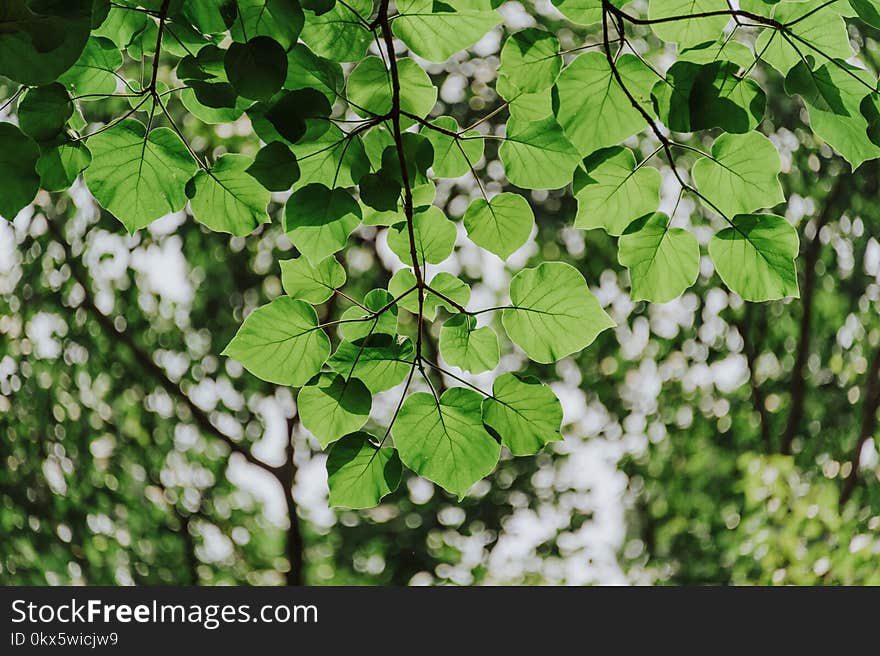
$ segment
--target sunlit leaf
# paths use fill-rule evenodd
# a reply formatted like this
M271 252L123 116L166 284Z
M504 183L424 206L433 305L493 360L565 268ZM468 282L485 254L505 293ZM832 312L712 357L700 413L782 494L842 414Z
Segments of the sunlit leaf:
M87 140L92 154L92 160L84 175L89 188L101 205L119 219L131 234L161 216L181 210L186 202L185 185L196 171L196 164L180 137L170 128L153 128L148 134L145 125L133 119L127 119Z
M500 454L500 446L484 428L481 415L481 397L477 392L460 388L452 388L444 392L438 403L431 394L422 392L411 395L405 401L392 431L395 445L404 464L418 474L436 483L460 499L464 497L472 485L494 469Z
M604 330L615 325L589 290L583 277L573 266L559 262L545 262L534 268L524 269L513 277L510 288L511 308L503 310L502 319L504 327L512 341L522 348L530 358L538 362L551 363L586 347Z
M255 376L272 383L297 387L303 385L318 372L330 354L330 341L319 326L315 310L305 302L283 296L253 311L245 320L235 336L221 353L236 360Z
M534 377L511 373L507 373L498 377L494 382L492 396L485 399L482 404L482 415L484 424L500 437L502 444L508 447L514 456L529 455L539 452L546 444L563 439L560 432L563 415L561 403L551 389Z
M629 226L619 240L618 260L629 269L632 289L631 296L633 300L648 300L659 303L665 303L678 297L695 282L699 273L699 246L695 237L685 229L669 227L669 217L661 213L656 213L637 220Z
M379 447L380 441L366 432L358 432L346 436L334 443L328 455L326 466L328 474L329 500L331 506L359 509L376 506L383 497L397 489L399 485L402 472L402 466L396 450L389 446Z
M798 236L796 231L783 217L763 214L750 214L734 217L732 226L721 231L711 239L708 249L719 275L726 285L747 301L765 301L799 296L798 283L794 260L798 252Z

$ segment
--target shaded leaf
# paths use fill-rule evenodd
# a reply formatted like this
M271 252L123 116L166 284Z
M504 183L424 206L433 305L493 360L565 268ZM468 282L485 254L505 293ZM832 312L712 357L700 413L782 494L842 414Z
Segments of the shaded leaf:
M296 248L314 264L344 248L351 233L360 223L360 208L348 192L341 188L331 189L320 183L314 183L295 191L287 201L284 218L284 228Z
M209 170L200 170L192 181L193 193L190 204L195 219L212 230L242 236L249 234L260 225L270 221L267 211L270 194L257 180L247 172L254 162L246 156L234 154L227 154L220 157Z
M321 374L307 385L301 388L297 398L297 408L299 417L304 427L312 433L324 448L344 435L356 431L365 424L371 411L372 397L368 388L359 379L335 374Z
M37 163L40 153L37 144L17 127L3 121L0 125L0 179L4 180L2 192L0 192L0 216L12 221L19 211L29 204L34 198L40 186L40 178L36 170Z
M387 446L379 447L379 440L364 431L345 436L333 444L327 459L326 466L328 474L329 502L331 506L357 509L374 507L388 494L396 490L400 482L402 471L402 466L396 449Z

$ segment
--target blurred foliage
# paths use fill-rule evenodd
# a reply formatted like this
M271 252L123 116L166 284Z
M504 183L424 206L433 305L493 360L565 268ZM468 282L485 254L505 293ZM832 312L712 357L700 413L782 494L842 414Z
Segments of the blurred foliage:
M539 232L527 256L568 261L579 268L619 327L600 336L587 351L554 365L528 364L530 372L552 382L565 407L565 440L526 460L503 455L499 468L460 504L430 483L411 476L378 507L367 511L331 511L327 506L324 460L317 443L296 421L291 391L262 382L218 355L248 311L282 294L277 260L292 248L280 227L281 195L269 207L274 221L246 239L210 233L181 212L127 237L114 218L98 209L81 183L65 194L42 194L11 223L0 227L0 584L276 584L301 580L314 584L503 583L880 584L880 467L877 454L877 366L880 349L880 215L875 164L856 170L811 136L799 107L784 95L780 75L762 67L775 143L783 156L787 217L800 231L802 300L750 305L724 289L707 261L693 290L665 306L630 301L613 239L600 231L573 230L575 203L568 192L531 192ZM469 126L499 105L492 82L500 45L489 37L473 52L428 68L441 93L436 111ZM374 228L360 227L346 256L354 293L385 285L394 266ZM453 264L481 298L492 301L504 294L507 274L498 260L463 247ZM180 103L171 103L197 151L212 152L218 142L250 134L246 121L210 126L190 118ZM291 454L296 485L287 504L278 484L198 421L197 408L239 447L282 469ZM437 194L455 218L480 191L465 178L442 183ZM478 169L492 191L507 186L491 139ZM545 16L565 47L579 48L584 34ZM663 198L684 223L697 211L692 201ZM634 45L657 60L665 55L647 34ZM875 34L851 29L866 53L876 52ZM526 366L520 355L507 351L502 358L511 368ZM291 577L292 550L299 550L304 570ZM693 226L703 246L713 232L706 225ZM647 135L638 146L646 155L657 146ZM328 303L327 316L343 310Z

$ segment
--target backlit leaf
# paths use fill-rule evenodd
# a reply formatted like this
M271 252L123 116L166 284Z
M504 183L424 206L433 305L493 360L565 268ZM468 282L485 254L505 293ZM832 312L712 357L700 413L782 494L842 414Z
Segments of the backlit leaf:
M460 388L452 388L445 391L437 403L431 394L422 392L411 395L405 401L392 431L394 442L403 463L418 474L436 483L460 499L464 497L472 485L494 469L500 454L500 446L484 428L481 415L481 397L477 392Z
M559 262L545 262L534 268L522 270L513 277L510 288L511 308L503 310L502 321L510 339L523 349L530 358L538 362L551 363L586 347L604 330L615 325L589 290L583 277L573 266Z
M268 382L296 387L303 385L319 371L330 353L330 341L319 326L315 310L305 302L282 296L250 313L222 354L237 360L251 373Z

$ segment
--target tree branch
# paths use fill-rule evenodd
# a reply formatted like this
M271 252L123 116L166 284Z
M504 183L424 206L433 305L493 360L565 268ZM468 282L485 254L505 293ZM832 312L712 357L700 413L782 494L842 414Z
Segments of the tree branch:
M803 418L806 392L806 366L809 358L812 333L813 304L816 284L816 267L822 248L820 236L822 228L830 221L839 202L843 196L848 178L837 177L815 222L815 234L808 243L802 256L802 265L803 275L801 287L801 295L802 313L795 362L792 372L791 398L789 416L780 444L781 453L790 455L793 441L797 434Z
M293 488L297 472L297 468L294 460L295 452L294 439L295 417L290 417L287 422L288 439L285 451L285 463L279 476L279 481L282 486L287 510L289 517L289 525L286 537L286 552L289 564L289 569L286 574L286 582L288 586L301 586L305 584L304 567L304 544L297 509L297 504L293 495Z
M213 424L208 414L193 401L178 383L169 378L165 370L154 361L148 352L138 345L126 331L118 329L112 319L99 310L95 303L89 288L85 268L81 261L73 255L69 244L56 224L52 221L47 221L49 229L64 251L66 260L71 269L72 277L84 290L83 304L94 317L109 336L126 346L138 362L171 396L176 398L188 408L195 422L204 432L212 435L224 443L232 452L240 454L250 463L267 471L278 477L281 469L264 462L253 455L247 448L230 437Z
M749 326L753 325L752 316L753 308L760 309L760 307L746 302L742 319L736 323L738 329L743 340L743 352L746 358L749 371L749 383L754 410L759 415L761 436L765 454L773 451L770 429L770 418L765 405L765 397L762 389L755 376L756 364L759 353L760 338L753 339L752 336L755 332L759 336L763 334L764 328L764 317L762 312L762 319L756 331L749 331Z

